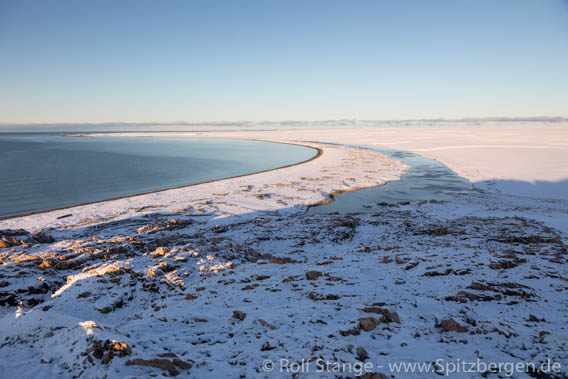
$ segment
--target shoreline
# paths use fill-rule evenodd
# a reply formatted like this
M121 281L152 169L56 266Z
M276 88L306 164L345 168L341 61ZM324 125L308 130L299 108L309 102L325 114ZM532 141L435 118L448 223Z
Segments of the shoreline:
M335 130L333 136L316 129L293 130L251 131L213 131L193 132L181 131L163 132L159 131L110 133L106 132L88 133L69 133L65 136L87 136L94 138L99 136L124 137L212 138L235 139L300 145L315 148L309 144L350 146L363 144L373 147L393 149L412 152L441 162L457 174L471 182L476 189L498 193L507 193L529 197L562 199L566 195L558 197L568 182L555 182L562 178L563 166L568 167L567 155L560 157L561 152L568 149L561 137L568 134L568 129L538 125L506 127L491 131L487 126L432 128L396 128L374 129L364 128ZM400 178L387 175L381 180L366 180L364 170L352 165L360 175L357 183L342 185L336 182L330 189L329 183L319 188L324 197L304 199L304 206L311 207L334 201L328 197L360 189L376 187ZM146 195L238 178L238 176L173 187L42 211L29 212L13 216L1 217L0 221L13 220L40 214L46 214L72 208L126 199L132 199ZM292 176L280 175L280 181L306 175L296 170ZM554 155L544 154L542 149L528 148L537 146L553 148ZM168 195L147 200L155 202L174 200ZM186 192L178 198L183 201L188 197L195 198ZM11 224L25 227L28 223L23 221ZM214 193L226 190L221 186L216 186ZM228 201L240 203L247 200L240 198ZM254 181L256 189L263 185L261 181ZM341 172L340 176L347 178L351 172ZM282 166L268 171L280 170L292 166ZM245 177L266 172L261 171L245 175ZM207 197L206 191L200 191L201 197ZM456 135L451 144L447 138ZM280 193L279 188L274 188L275 193ZM308 160L294 164L305 164ZM293 193L284 195L296 197ZM116 206L123 209L124 204ZM112 211L106 207L107 214ZM539 137L530 139L534 135Z
M505 125L495 129L487 125L433 127L349 128L335 129L331 134L319 129L307 128L300 131L292 130L249 131L169 132L167 136L199 135L205 137L224 137L228 136L279 139L293 141L319 141L323 143L338 143L348 145L365 145L382 148L413 152L427 158L436 159L483 190L493 190L523 196L555 198L568 200L568 142L568 123L549 125L528 122L518 125ZM129 132L122 135L140 135L149 133L135 133ZM155 136L162 133L154 131Z
M483 189L487 189L486 182L494 182L499 189L505 192L524 196L532 192L538 196L542 188L521 191L509 182L562 184L555 189L554 194L566 199L562 182L568 180L568 123L564 122L556 125L527 122L521 124L507 125L495 128L490 125L435 127L437 126L373 128L367 127L334 129L332 134L320 129L307 127L300 130L281 130L189 131L120 132L112 133L98 132L89 135L110 136L157 136L180 137L189 136L261 139L331 143L338 143L346 145L366 145L378 148L394 149L416 153L426 158L437 159L458 174L471 182L480 184Z
M310 162L322 156L323 150L319 148L297 143L278 142L266 140L243 138L225 138L228 139L232 139L278 143L290 145L300 146L316 150L316 154L312 157L306 160L291 164L274 168L246 174L238 175L195 183L171 187L163 189L121 196L100 200L46 210L30 212L12 216L0 217L0 221L2 221L41 214L84 206L102 203L105 202L137 197L145 195L157 193L211 183L254 175L273 171L296 166ZM67 137L86 137L86 135L64 135ZM67 217L63 215L56 219L61 219ZM159 136L147 136L152 137L160 138ZM96 138L96 136L91 136L92 138Z
M328 200L330 193L346 192L371 187L375 187L400 178L410 168L403 163L378 152L304 140L280 138L276 136L233 136L221 135L209 136L185 134L179 138L211 138L236 139L272 143L279 143L312 148L317 151L314 156L303 161L263 171L172 188L161 189L147 193L131 195L84 204L37 212L0 219L0 229L50 230L56 228L70 228L74 225L90 225L107 220L117 220L160 212L175 214L198 215L209 214L211 220L239 215L243 217L247 214L265 211L287 213L303 213L308 206ZM132 138L140 135L127 134ZM325 153L325 159L318 159ZM72 208L73 212L65 211Z
M568 374L567 345L562 337L568 321L566 292L568 227L568 203L488 192L474 193L437 203L406 204L370 213L304 213L309 204L333 199L333 194L379 185L402 177L409 165L374 151L314 142L305 135L287 137L320 149L325 157L292 167L204 185L107 202L74 210L72 216L56 221L65 211L0 222L0 264L4 267L0 281L0 338L3 342L0 372L32 378L39 372L51 372L52 376L135 377L166 374L188 377L260 377L264 362L302 362L316 355L331 365L373 363L367 374L401 375L388 367L411 356L418 362L485 360L489 362L529 362L538 365L547 359L562 366L562 374ZM322 372L320 377L333 379L338 372ZM424 376L423 371L406 375L417 379Z

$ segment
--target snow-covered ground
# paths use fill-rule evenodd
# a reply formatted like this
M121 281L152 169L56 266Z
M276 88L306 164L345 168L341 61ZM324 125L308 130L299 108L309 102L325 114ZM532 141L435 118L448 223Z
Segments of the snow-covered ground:
M493 191L528 196L568 199L568 124L564 122L552 123L480 123L480 125L435 123L410 127L400 126L400 122L390 127L339 127L330 129L277 130L205 132L183 132L167 133L168 136L192 136L260 139L264 140L305 141L316 141L332 143L363 145L415 152L426 157L437 159L459 174L481 188ZM129 133L126 135L159 135L163 133Z
M158 212L169 212L191 215L213 214L217 217L245 214L256 211L279 210L286 213L295 213L304 210L307 206L329 201L332 194L381 185L400 178L408 168L405 164L379 153L367 150L305 142L301 144L320 149L321 156L302 164L266 172L137 196L11 219L0 221L0 229L14 229L23 228L33 231L48 228L96 223L108 220L116 220Z
M439 160L460 175L482 188L525 196L550 197L568 199L568 123L505 124L499 125L472 125L403 127L399 126L376 128L341 128L330 130L312 129L308 130L199 133L204 136L227 136L265 139L276 138L294 141L308 140L346 144L356 144L415 152L421 155Z
M562 199L528 198L496 191L460 196L450 201L387 205L379 213L304 215L305 205L329 200L329 194L379 184L398 178L407 167L372 151L311 143L324 151L321 157L305 164L274 171L190 187L19 218L0 222L2 240L0 282L0 372L2 377L144 377L148 376L227 377L352 377L375 372L377 377L431 377L435 371L457 377L556 377L544 371L558 370L557 377L568 376L568 271L567 266L568 202ZM547 154L533 152L534 173L530 175L506 161L486 167L487 155L475 161L464 146L516 143L520 141L491 141L491 131L463 130L454 143L463 147L449 150L449 136L436 157L468 177L483 180L501 173L511 180L562 180L556 167L547 168ZM435 137L418 146L422 129L413 129L417 136L409 143L413 128L402 131L369 130L242 132L200 134L298 142L319 141L381 146L415 151L432 149ZM529 146L552 144L555 132L559 151L567 149L561 131L532 131L535 135ZM558 157L558 167L566 167L567 155ZM496 148L475 147L482 153ZM455 163L443 160L446 151ZM485 142L475 142L485 132ZM527 374L534 367L541 372Z

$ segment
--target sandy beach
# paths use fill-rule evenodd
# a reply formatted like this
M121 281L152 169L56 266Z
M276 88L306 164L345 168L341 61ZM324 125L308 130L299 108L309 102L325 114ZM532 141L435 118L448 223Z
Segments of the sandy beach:
M1 373L26 377L137 377L151 375L194 377L411 377L454 374L459 361L508 364L495 375L508 376L510 364L534 365L514 377L546 376L544 363L559 364L558 375L568 375L568 291L566 261L568 234L568 129L566 125L540 124L530 125L372 128L253 131L167 133L179 138L220 137L296 143L321 149L321 156L306 163L262 173L0 221L2 275L0 279L0 323ZM399 179L410 167L382 154L340 143L410 151L439 160L484 191L449 200L386 205L377 213L306 215L307 206L333 200L334 194L381 185ZM162 133L128 133L128 136L158 136ZM461 377L479 377L481 373L460 372ZM423 364L412 369L398 364Z

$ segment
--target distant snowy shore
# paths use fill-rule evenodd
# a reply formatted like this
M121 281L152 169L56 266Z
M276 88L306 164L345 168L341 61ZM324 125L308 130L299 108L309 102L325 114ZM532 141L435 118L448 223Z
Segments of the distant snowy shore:
M11 377L138 377L152 375L190 377L308 377L423 378L436 373L453 377L459 362L487 364L476 371L460 372L456 377L509 376L554 378L568 375L568 249L568 201L532 192L530 198L507 193L499 181L504 175L521 182L544 180L562 183L562 170L568 158L556 153L566 151L565 131L529 128L523 131L503 129L498 137L490 130L456 132L372 130L241 132L176 134L180 136L245 138L302 143L323 149L322 157L303 164L260 174L8 220L0 221L0 373ZM303 213L307 205L331 200L330 194L383 184L400 177L408 168L397 161L369 150L327 145L323 141L378 146L421 152L439 159L473 181L493 183L491 191L460 196L450 201L409 204L386 204L378 213L311 215ZM515 160L515 148L535 161L523 169ZM547 151L558 159L557 166L547 167ZM498 373L491 373L488 364L500 364ZM487 154L506 144L503 154Z
M350 124L331 129L310 129L308 125L302 129L183 132L108 133L113 136L156 136L244 138L266 140L278 140L292 142L310 141L369 146L413 152L442 162L453 170L479 187L487 190L525 196L558 198L568 200L568 122L561 120L554 123L523 121L517 121L508 123L474 122L445 122L432 120L431 122L414 123L409 121L407 126L402 126L403 122L394 122L388 127L373 127L363 125L355 128Z

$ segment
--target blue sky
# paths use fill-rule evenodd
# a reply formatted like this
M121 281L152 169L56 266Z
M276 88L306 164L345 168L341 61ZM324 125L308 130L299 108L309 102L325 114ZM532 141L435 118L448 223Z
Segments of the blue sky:
M388 119L447 118L502 116L568 116L568 1L555 0L339 1L214 1L54 1L0 0L0 122L123 122L252 120Z

